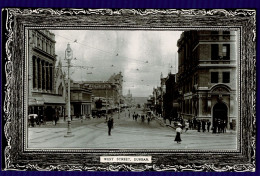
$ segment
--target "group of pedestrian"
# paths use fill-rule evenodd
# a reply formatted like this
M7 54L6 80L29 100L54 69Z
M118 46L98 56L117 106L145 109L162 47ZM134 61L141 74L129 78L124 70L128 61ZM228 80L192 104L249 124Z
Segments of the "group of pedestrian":
M191 119L190 119L185 122L185 128L187 129L188 126L188 129L193 130L197 130L198 132L202 132L200 131L204 132L208 131L209 132L211 128L211 122L208 120L198 120L195 118Z
M30 127L34 127L35 125L39 125L39 127L42 123L43 125L43 115L32 114L30 115L29 116L29 125Z
M137 121L138 118L140 118L142 122L145 122L146 119L148 123L149 124L152 119L149 115L143 115L145 114L141 115L137 113L136 115L135 111L132 116L133 116L133 120Z
M135 111L133 114L133 120L137 121L137 119L141 116L139 114L135 114Z
M213 129L213 133L226 133L226 129L227 125L225 120L221 120L219 119L214 121Z

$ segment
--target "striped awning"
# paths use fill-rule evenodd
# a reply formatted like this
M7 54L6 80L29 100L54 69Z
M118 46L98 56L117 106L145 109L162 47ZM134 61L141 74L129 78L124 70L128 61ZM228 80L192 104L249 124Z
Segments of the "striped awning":
M44 100L44 104L66 104L65 99L61 96L51 95L45 94L47 95L42 95Z
M42 95L30 97L29 100L29 106L42 106L47 104L48 105L65 105L66 103L64 97L55 95L41 94Z

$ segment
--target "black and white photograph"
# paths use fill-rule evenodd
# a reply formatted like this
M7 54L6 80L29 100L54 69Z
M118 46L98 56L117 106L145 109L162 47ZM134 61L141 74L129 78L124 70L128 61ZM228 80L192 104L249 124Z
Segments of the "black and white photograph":
M131 9L7 9L1 13L6 17L5 82L4 127L6 145L5 152L6 168L21 170L29 168L33 170L134 171L250 171L255 171L256 117L256 99L255 10L244 9L192 10L170 9L166 10L150 9L143 10Z
M46 30L36 29L28 31L28 121L26 125L28 132L28 148L59 148L124 149L160 149L237 150L237 130L239 125L238 106L238 79L237 75L239 53L237 48L239 38L235 30L220 29L174 31L166 30L140 30L136 31L124 30ZM178 144L174 142L175 131L179 126L182 130L181 140Z

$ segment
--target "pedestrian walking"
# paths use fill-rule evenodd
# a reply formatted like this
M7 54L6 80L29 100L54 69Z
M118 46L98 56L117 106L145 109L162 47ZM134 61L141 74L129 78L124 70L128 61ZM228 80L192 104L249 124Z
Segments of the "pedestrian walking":
M178 123L178 127L176 129L176 136L174 141L175 141L179 144L180 144L182 140L181 139L181 133L182 131L181 126L183 125L179 124Z
M209 120L207 123L207 131L209 132L211 124L211 122Z
M111 117L109 117L109 119L107 123L108 127L108 134L110 137L111 133L111 129L113 128L113 118Z
M225 120L223 122L223 133L226 133L227 124Z
M197 120L198 132L200 132L201 124L201 123L202 122L198 121Z
M141 116L142 121L143 123L145 118L144 115Z
M185 132L187 132L189 127L189 122L187 120L185 123Z
M193 119L193 129L196 129L197 125L197 120L195 116Z
M206 123L203 119L202 121L202 131L205 132L206 130Z

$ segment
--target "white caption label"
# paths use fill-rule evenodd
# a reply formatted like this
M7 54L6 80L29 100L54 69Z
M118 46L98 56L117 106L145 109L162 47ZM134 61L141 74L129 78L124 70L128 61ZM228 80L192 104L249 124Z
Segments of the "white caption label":
M152 157L150 156L100 156L100 162L105 163L111 162L124 163L152 163Z

